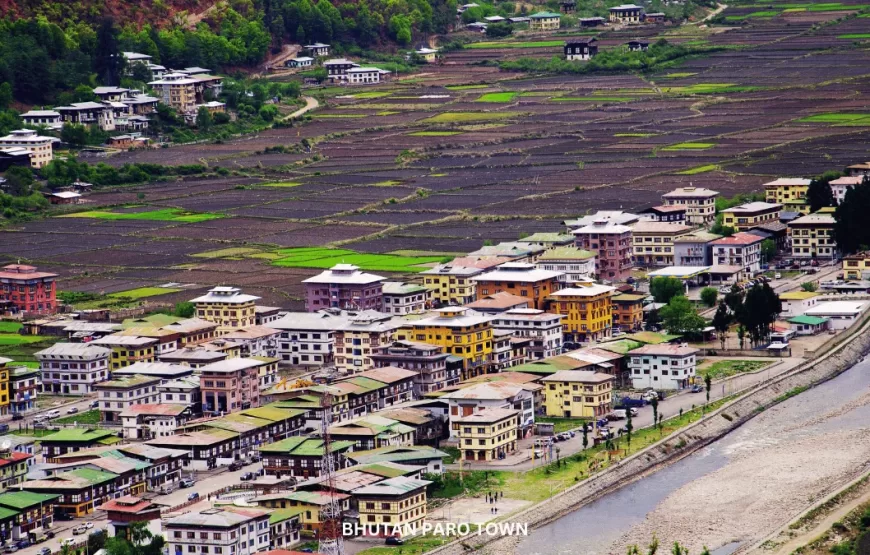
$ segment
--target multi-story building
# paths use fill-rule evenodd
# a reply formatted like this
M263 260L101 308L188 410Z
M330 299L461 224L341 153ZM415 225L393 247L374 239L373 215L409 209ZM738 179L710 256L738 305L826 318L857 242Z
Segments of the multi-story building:
M59 106L55 108L61 115L63 121L70 124L93 125L104 131L111 131L115 130L115 122L113 109L110 103L88 101L86 102L73 103L67 106Z
M645 11L643 7L632 4L624 4L609 8L609 20L612 23L627 24L636 24L643 23L645 16Z
M716 234L700 230L699 230L674 238L673 243L674 254L673 259L674 266L707 266L712 265L712 242L723 236Z
M23 413L29 410L36 408L36 401L38 393L40 370L35 368L21 367L10 368L9 379L9 400L10 398L9 410L12 414ZM0 373L5 369L0 368ZM0 398L2 398L2 393L0 393Z
M535 309L513 309L494 316L492 324L495 329L509 331L513 337L529 338L531 342L528 348L528 354L530 359L542 359L560 354L562 350L562 316Z
M87 468L80 468L51 476L50 478L26 481L21 486L23 490L40 494L60 494L55 503L55 514L60 513L75 517L83 517L93 512L95 508L116 495L118 474Z
M13 370L13 368L7 366L12 360L4 357L0 357L0 415L6 415L10 413L10 376Z
M330 269L303 281L306 292L306 311L313 312L327 308L335 308L351 310L381 310L383 303L382 292L384 277L360 271L359 267L351 264L337 264Z
M545 251L547 247L524 242L502 242L495 245L485 245L476 251L470 252L467 256L460 259L456 259L450 264L459 265L469 265L463 260L472 259L501 259L505 258L512 262L519 262L534 263L539 255ZM500 261L497 265L506 261Z
M834 199L837 205L842 204L845 199L847 191L863 184L865 179L865 175L855 175L853 176L846 176L838 178L829 182L829 185Z
M374 349L370 357L376 368L391 366L413 371L415 375L413 379L415 397L420 397L427 393L457 384L461 373L455 368L448 370L446 361L452 356L444 352L444 347L421 342L409 341L395 341L389 344L381 345L378 349Z
M0 493L9 491L24 482L27 474L30 469L28 462L32 457L32 455L6 450L0 450Z
M566 41L563 48L565 59L570 61L579 60L588 60L597 55L598 51L597 39L594 37L581 37L583 38L574 39Z
M709 189L691 186L678 188L662 196L662 201L665 206L677 205L686 207L686 220L687 224L704 226L712 224L715 219L715 200L719 193Z
M542 309L547 297L553 292L561 288L562 284L559 280L561 272L547 270L536 268L534 264L520 263L506 263L493 270L472 278L476 285L477 298L480 299L489 295L501 292L506 292L529 299L533 308Z
M641 221L632 226L633 257L635 265L649 267L674 265L674 240L691 232L693 228L684 224L663 222Z
M699 350L691 347L671 344L661 344L657 345L647 345L631 351L628 355L633 389L652 388L658 390L673 390L686 388L694 379L696 367L696 354Z
M7 135L0 138L0 149L7 148L22 148L27 150L30 154L30 165L34 168L40 168L46 165L53 160L53 144L60 141L56 138L47 136L40 136L36 131L28 129L13 130Z
M505 381L479 383L445 394L438 399L448 402L450 439L457 437L460 428L458 420L485 410L502 409L510 409L517 411L518 419L517 423L522 431L529 430L534 423L535 407L534 401L535 393L541 389L541 385L517 384Z
M42 390L46 394L85 395L94 391L94 385L109 378L109 358L112 353L111 349L88 343L57 343L34 354L40 362L40 367Z
M782 205L786 211L797 212L803 214L808 214L810 208L807 199L807 194L811 180L802 178L780 178L764 184L765 196L765 200L769 203L774 203Z
M110 430L85 428L66 428L43 437L41 441L43 460L48 463L57 463L59 457L69 454L111 443L117 440L116 433Z
M147 440L174 435L177 429L192 416L188 407L178 404L135 404L127 407L119 414L122 424L122 433L126 439Z
M782 310L780 314L781 317L792 317L804 315L806 311L814 307L820 300L821 294L817 292L803 291L792 291L779 294L779 298L781 302Z
M543 31L558 30L560 27L561 19L561 15L557 13L543 11L533 14L529 18L529 29L532 31Z
M546 251L539 256L536 265L539 269L562 273L557 278L563 287L571 285L579 281L583 281L593 278L596 274L596 253L571 246L557 246Z
M160 396L159 404L173 404L183 406L189 408L192 414L200 414L202 401L200 382L200 376L192 376L176 380L166 381L158 386L158 392Z
M195 112L198 103L196 91L197 80L187 75L179 73L168 73L163 75L161 79L153 81L148 83L152 88L161 102L173 108L181 114L187 114Z
M772 221L778 221L783 205L757 201L722 210L723 219L722 224L726 227L731 227L738 231L746 231L760 224Z
M169 330L180 334L179 347L190 347L207 342L215 338L218 328L218 324L208 320L200 318L189 318L165 325L163 329Z
M679 205L660 205L647 208L640 212L642 221L659 222L686 223L686 207Z
M712 242L712 258L714 265L723 266L735 266L743 269L740 271L749 277L760 270L761 250L762 237L749 233L740 232L728 237L723 237Z
M432 316L409 322L396 334L396 339L424 342L445 347L445 352L463 358L463 377L466 378L485 373L492 360L493 340L492 318L462 307L447 307L433 311Z
M500 292L488 295L476 301L463 305L467 308L472 309L483 314L496 315L513 309L530 308L533 303L527 298L505 292Z
M562 370L541 379L545 386L544 393L545 400L544 405L545 412L548 417L570 418L589 418L598 419L610 413L612 406L612 395L614 376L599 372L579 370Z
M326 60L322 65L327 72L327 78L331 81L343 81L347 79L347 73L350 69L360 67L359 64L343 58Z
M551 295L551 301L548 311L562 316L563 334L565 338L577 342L597 341L610 336L613 322L611 297L615 288L599 284L587 284L579 287L563 289Z
M361 380L368 380L376 387L377 397L377 410L383 410L414 399L414 379L416 375L415 371L396 367L382 367L368 370L354 377L342 379L333 383L337 385L348 382L366 383Z
M334 360L334 338L335 330L345 325L349 320L351 314L337 309L326 309L311 313L289 313L279 319L269 323L268 327L279 330L280 334L278 340L277 353L279 358L286 363L293 365L312 366L317 367L332 364Z
M208 364L229 358L227 353L198 347L188 347L160 356L160 361L183 366L187 366L191 368L196 369Z
M239 288L221 286L209 290L208 294L195 298L190 301L196 305L196 317L218 324L217 333L221 335L230 331L255 325L255 301L261 299L259 297L242 293Z
M392 314L401 315L417 313L423 313L431 304L433 296L433 290L422 285L412 283L396 282L387 281L383 283L383 312Z
M378 534L392 535L408 526L415 527L422 524L427 514L426 488L433 482L402 476L397 476L353 490L352 494L357 503L359 514L359 524L370 528Z
M643 301L647 295L640 294L622 293L611 297L613 321L613 328L623 331L639 331L643 326Z
M53 110L31 110L21 114L20 117L24 124L31 127L43 126L53 130L60 130L63 126L60 113Z
M613 224L629 226L637 222L641 219L639 215L618 210L608 211L604 210L600 210L595 213L572 220L566 220L562 223L568 228L569 234L575 230L592 225L595 221L606 221Z
M443 305L464 305L476 300L476 285L472 278L483 273L484 268L445 264L421 272L426 286L434 288L434 298Z
M518 420L520 416L519 411L509 408L487 408L478 412L457 418L453 421L457 426L456 435L462 459L468 461L493 461L502 459L516 451L519 436L518 432L519 426Z
M605 279L611 281L619 281L629 277L632 266L631 252L632 234L632 229L625 225L612 223L605 219L600 219L595 221L590 225L572 231L576 238L576 247L597 253L597 265L599 279Z
M162 380L158 377L134 375L113 379L96 384L92 387L97 393L100 404L99 408L102 422L121 424L120 414L132 405L145 404L157 404L161 401L157 388Z
M302 480L319 477L322 470L322 462L324 455L324 443L322 439L296 436L259 446L258 450L262 459L263 468L266 474L278 477L294 477ZM354 447L354 442L339 440L331 442L330 447L334 457L334 463L337 471L350 465L345 454Z
M870 251L862 251L843 257L843 263L844 279L849 280L863 280L870 276Z
M58 275L54 273L40 272L34 266L19 264L12 264L3 267L0 271L0 304L10 305L12 313L54 314L57 310L56 291L56 285L55 281Z
M262 325L253 325L240 329L231 331L223 335L221 339L240 346L240 356L247 357L277 357L277 345L280 332L274 328Z
M159 339L147 337L112 334L93 341L90 343L111 349L110 370L116 370L140 362L154 362L156 358L156 352L159 343Z
M35 537L41 537L53 526L54 504L59 497L59 494L45 493L36 493L25 491L10 491L0 495L0 506L8 511L12 511L15 515L12 524L11 534L7 533L2 537L6 539L23 540L30 540Z
M406 323L404 319L373 310L365 310L350 317L346 323L334 331L335 347L335 366L342 373L355 373L372 369L374 364L370 356L382 345L392 343L396 331Z
M189 512L169 519L163 522L163 529L167 539L169 555L186 555L190 553L214 555L252 555L269 549L270 541L269 512L258 509L245 507L209 508L199 512Z
M220 415L260 406L259 367L269 362L254 358L233 358L204 366L200 370L200 374L203 410L203 414Z
M345 72L346 82L351 85L358 84L372 84L379 83L384 72L380 69L375 67L355 67L349 69Z
M788 223L788 233L791 240L792 256L796 258L823 258L832 259L836 256L837 250L836 242L834 237L835 217L829 213L813 213L798 218Z

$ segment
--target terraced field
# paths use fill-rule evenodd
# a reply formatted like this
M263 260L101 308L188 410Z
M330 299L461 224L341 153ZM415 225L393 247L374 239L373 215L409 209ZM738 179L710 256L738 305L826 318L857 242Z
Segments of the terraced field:
M0 258L29 260L62 275L61 289L112 293L176 283L181 290L154 297L163 303L186 299L213 283L232 283L264 298L264 303L300 308L301 281L342 256L300 260L298 248L346 248L345 258L388 275L409 275L446 254L470 252L488 241L518 240L521 233L561 230L563 219L601 209L639 210L658 203L662 193L682 185L711 187L727 196L755 189L776 176L808 176L870 159L870 52L864 39L870 20L859 16L864 4L848 3L742 4L724 11L725 25L708 28L651 26L606 32L598 37L602 49L620 48L632 38L710 45L724 49L669 65L654 73L563 75L535 75L502 71L479 61L536 57L544 60L561 54L564 35L492 42L445 54L443 62L378 86L355 91L340 87L318 93L322 103L311 120L224 142L120 154L106 161L114 165L135 161L170 164L201 163L249 172L253 175L191 180L93 192L87 212L28 223L0 234ZM398 251L426 252L423 261L373 257ZM265 151L280 145L293 153ZM294 148L306 139L312 150Z

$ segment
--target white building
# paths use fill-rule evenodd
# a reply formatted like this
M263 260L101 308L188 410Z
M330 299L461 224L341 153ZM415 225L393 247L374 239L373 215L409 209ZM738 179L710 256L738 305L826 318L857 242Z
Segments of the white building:
M182 379L168 381L161 384L157 387L159 395L159 404L165 405L170 404L179 405L190 408L192 412L199 412L201 403L200 376L190 376Z
M862 184L865 178L864 174L863 175L847 176L836 179L829 182L833 197L837 205L842 204L845 198L846 192L850 189Z
M89 101L87 102L73 103L67 106L59 106L54 109L61 114L64 123L68 123L86 125L95 125L104 131L110 131L115 130L115 123L113 107L109 104Z
M820 293L805 291L794 291L781 294L779 296L782 306L781 316L786 317L803 315L808 310L817 305L820 299Z
M136 362L131 365L113 370L112 377L117 378L127 376L134 376L139 375L158 378L162 381L168 381L187 377L192 375L195 371L192 367L183 365L164 362Z
M355 67L347 70L346 72L346 76L348 84L372 84L379 83L383 72L381 69L374 67Z
M430 289L421 285L410 283L385 281L383 284L382 294L383 298L383 312L393 314L406 315L404 314L422 313L426 311L433 297L433 291Z
M493 329L510 331L513 336L531 338L532 342L529 348L529 358L534 359L542 359L560 354L562 350L562 326L561 321L563 316L535 309L523 308L510 310L495 315L492 323Z
M640 216L635 214L625 212L618 210L613 211L599 211L594 214L581 217L575 220L567 220L562 223L571 231L592 225L596 222L604 220L611 224L627 226L635 223L640 220Z
M188 407L176 404L138 404L129 406L120 413L123 436L128 439L146 440L174 435L176 431L190 416L190 411Z
M289 313L277 320L269 323L269 327L280 331L277 349L278 358L288 364L295 365L320 367L332 363L334 359L334 332L349 322L349 316L347 312L334 309L326 309L316 312L297 312Z
M704 188L691 186L678 188L662 196L662 201L665 206L679 205L686 207L686 222L693 225L708 225L713 223L715 219L715 199L720 194L716 191Z
M207 509L199 512L190 512L164 521L163 528L168 544L169 555L249 555L269 549L270 541L269 512L254 508L232 508L228 507Z
M712 250L712 261L715 266L733 266L741 268L746 278L760 271L761 253L761 245L765 238L760 236L744 232L739 232L729 237L724 237L711 242Z
M633 389L652 388L658 390L676 390L686 388L693 380L696 370L696 354L699 350L691 347L671 344L661 344L657 345L646 345L632 351L628 354Z
M314 62L314 58L310 57L303 57L305 56L291 59L286 62L286 67L297 68L311 67Z
M829 328L835 330L842 330L851 326L868 307L868 301L830 301L819 303L815 306L805 311L804 315L830 319Z
M277 356L277 345L280 332L274 328L262 325L255 325L237 330L233 330L220 338L241 347L241 356L250 357L256 356L273 358Z
M92 393L94 384L107 380L109 376L108 363L112 350L87 343L58 343L34 354L40 362L42 392L49 394L84 395Z
M557 246L546 251L539 256L536 265L539 269L555 271L562 273L556 278L559 282L570 286L578 282L592 279L596 274L596 263L597 257L594 252L571 246Z
M506 382L490 382L470 386L442 395L439 399L447 402L449 407L450 439L456 438L459 426L456 420L475 414L490 408L500 408L519 410L519 426L521 430L526 430L534 425L534 391L542 389L541 385L527 384L520 385Z
M26 149L31 153L31 157L30 161L33 168L40 168L46 165L53 160L53 151L52 146L55 142L59 142L59 139L52 137L38 135L36 131L25 129L12 131L7 135L0 138L0 149L10 147L21 147Z
M63 124L61 120L61 114L54 110L31 110L20 115L23 122L29 126L45 126L52 130L58 130L62 128Z

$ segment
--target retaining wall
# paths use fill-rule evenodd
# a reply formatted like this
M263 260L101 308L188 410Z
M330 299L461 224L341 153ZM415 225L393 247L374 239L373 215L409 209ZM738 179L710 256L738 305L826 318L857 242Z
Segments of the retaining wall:
M718 439L747 421L759 412L781 401L783 395L797 388L809 387L832 378L859 362L870 349L870 316L865 314L860 325L840 337L838 344L827 353L794 369L790 372L749 390L746 394L722 407L710 415L596 475L544 501L506 519L511 522L528 523L530 529L539 527L626 485L663 466L686 456ZM515 544L520 538L496 538L485 535L472 535L450 543L429 552L438 555L457 555L480 549L487 553L516 554Z

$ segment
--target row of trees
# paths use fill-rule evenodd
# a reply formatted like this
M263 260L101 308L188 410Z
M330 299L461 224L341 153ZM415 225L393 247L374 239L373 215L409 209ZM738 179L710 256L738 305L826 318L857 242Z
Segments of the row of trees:
M745 290L734 286L719 304L713 319L712 324L719 336L720 341L724 350L729 329L734 323L738 323L737 334L741 350L747 337L753 346L757 346L769 337L771 328L777 316L782 310L782 304L778 296L768 283L764 283Z

